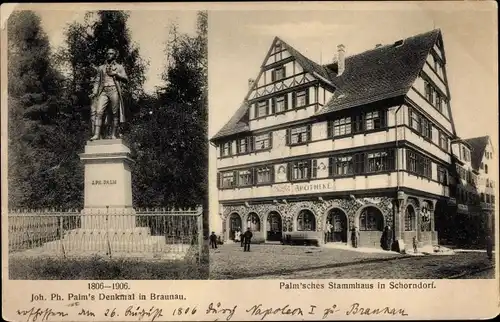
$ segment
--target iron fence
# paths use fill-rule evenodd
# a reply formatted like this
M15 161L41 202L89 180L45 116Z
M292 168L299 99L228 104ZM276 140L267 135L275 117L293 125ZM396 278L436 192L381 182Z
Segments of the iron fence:
M118 209L103 209L92 211L87 209L83 211L73 210L62 211L48 210L11 210L8 214L8 230L9 252L26 255L35 254L60 255L66 257L72 256L97 255L113 256L167 258L175 259L188 257L200 260L203 245L202 208L193 209Z

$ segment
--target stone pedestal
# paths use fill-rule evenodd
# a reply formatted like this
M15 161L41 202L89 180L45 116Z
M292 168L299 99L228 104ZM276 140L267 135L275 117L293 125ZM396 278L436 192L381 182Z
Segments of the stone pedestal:
M84 165L84 208L81 213L79 228L66 231L63 239L45 244L46 249L59 248L65 255L100 254L129 255L134 254L143 257L153 253L165 252L168 248L164 236L151 236L149 227L137 227L135 211L132 206L132 196L131 165L133 161L130 156L130 150L121 139L91 141L86 144L84 153L79 155Z

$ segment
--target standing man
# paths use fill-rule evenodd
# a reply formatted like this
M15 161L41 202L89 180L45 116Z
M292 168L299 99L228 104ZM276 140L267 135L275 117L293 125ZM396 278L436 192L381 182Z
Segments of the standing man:
M92 93L90 97L92 101L91 114L93 136L90 141L101 139L101 128L104 114L109 106L111 110L112 117L111 134L111 139L117 139L117 130L119 123L125 122L124 109L122 91L122 84L128 82L128 78L125 71L124 67L116 62L117 52L115 49L108 49L106 55L106 63L98 67L98 72Z
M250 247L251 239L253 236L252 232L251 232L250 228L247 228L247 231L243 234L244 246L244 251L250 251Z
M211 235L210 236L210 240L211 248L213 249L217 249L217 235L216 237L215 232L212 231Z

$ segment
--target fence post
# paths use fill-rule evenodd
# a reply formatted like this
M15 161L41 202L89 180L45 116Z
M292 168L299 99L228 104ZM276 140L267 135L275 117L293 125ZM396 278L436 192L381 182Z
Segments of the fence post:
M64 236L63 227L63 223L64 217L58 215L59 221L60 239L62 255L63 255L63 258L66 258L66 255L63 240Z
M198 253L198 263L201 263L203 255L203 248L204 244L203 235L203 213L198 213L197 216L198 236L198 244L199 248Z
M112 251L110 242L109 237L109 206L106 206L106 240L107 244L108 252L110 259L112 258Z

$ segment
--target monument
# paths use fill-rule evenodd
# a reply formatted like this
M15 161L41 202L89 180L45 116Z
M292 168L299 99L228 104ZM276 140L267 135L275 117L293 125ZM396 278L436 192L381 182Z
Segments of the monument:
M122 95L122 84L128 81L124 67L116 62L116 53L115 49L109 49L106 54L106 63L99 66L91 98L92 102L91 107L92 136L86 144L84 152L79 156L84 165L84 208L81 213L81 221L78 229L68 230L60 242L62 249L66 249L68 253L113 254L136 254L141 253L141 257L155 253L164 252L169 249L164 236L151 236L149 227L137 227L136 214L132 204L132 187L131 166L133 162L130 149L121 137L119 131L119 124L125 122L124 109Z

